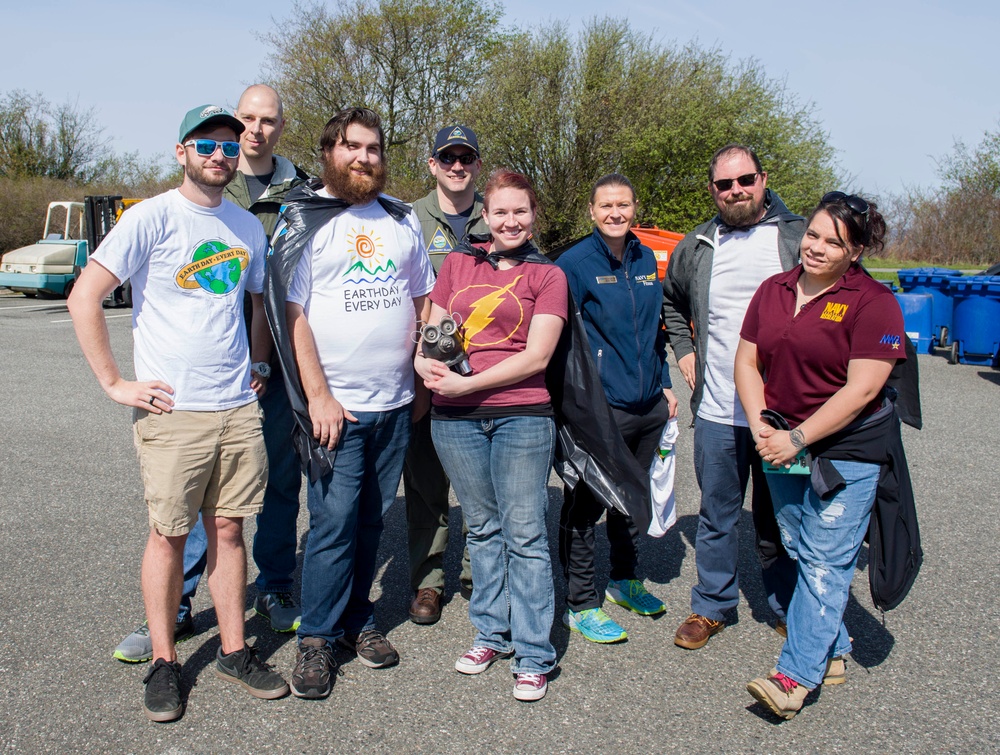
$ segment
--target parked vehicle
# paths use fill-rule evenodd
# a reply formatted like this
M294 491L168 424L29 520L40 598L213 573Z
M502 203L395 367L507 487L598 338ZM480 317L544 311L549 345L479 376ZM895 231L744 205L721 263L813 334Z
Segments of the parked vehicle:
M85 237L84 202L50 202L46 215L43 238L35 244L7 252L0 260L0 285L32 297L39 295L55 297L68 296L76 279L75 269L85 266L88 255L88 243Z
M141 200L123 198L119 196L87 196L83 202L52 201L47 210L43 238L35 244L7 252L0 260L0 285L30 297L41 296L45 298L68 297L80 273L90 256L114 225L125 209ZM106 304L113 306L131 306L131 284L127 281L113 292Z

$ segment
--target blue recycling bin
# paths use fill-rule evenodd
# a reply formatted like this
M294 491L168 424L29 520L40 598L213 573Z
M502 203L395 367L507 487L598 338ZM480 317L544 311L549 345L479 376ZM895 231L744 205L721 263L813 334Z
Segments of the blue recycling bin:
M953 302L950 285L955 279L963 277L961 271L942 268L918 268L898 271L900 286L904 292L918 294L928 294L932 296L933 303L932 324L934 340L939 347L946 347L950 342L949 336L953 326Z
M934 343L933 312L933 298L930 294L918 293L895 293L895 297L898 302L904 318L904 330L914 345L918 353L932 353Z
M951 362L980 365L996 365L1000 351L1000 276L971 276L953 280L949 285L954 300Z

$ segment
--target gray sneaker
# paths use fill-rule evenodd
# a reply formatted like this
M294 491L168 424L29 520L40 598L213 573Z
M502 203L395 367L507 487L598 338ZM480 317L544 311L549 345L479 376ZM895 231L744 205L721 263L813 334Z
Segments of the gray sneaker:
M252 609L259 615L269 619L273 632L293 632L299 628L301 620L301 610L295 601L289 593L265 593L257 596Z
M152 659L153 649L152 642L149 634L148 623L144 623L125 638L115 649L113 653L114 658L127 663L138 663L147 662ZM188 614L182 621L175 622L174 639L175 644L185 641L194 635L194 626L192 617Z

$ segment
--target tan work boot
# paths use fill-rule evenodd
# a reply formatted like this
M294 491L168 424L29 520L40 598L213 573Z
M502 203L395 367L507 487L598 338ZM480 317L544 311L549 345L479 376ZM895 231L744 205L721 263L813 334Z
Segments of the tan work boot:
M826 686L832 686L842 684L846 682L846 664L844 656L838 656L832 659L828 659L823 679L822 684ZM776 667L769 672L770 677L779 673Z
M846 664L844 656L838 656L828 660L823 680L823 685L829 686L842 684L846 682Z
M757 678L747 684L747 691L776 715L787 720L793 718L800 710L806 697L810 690L781 673L775 673L765 678Z

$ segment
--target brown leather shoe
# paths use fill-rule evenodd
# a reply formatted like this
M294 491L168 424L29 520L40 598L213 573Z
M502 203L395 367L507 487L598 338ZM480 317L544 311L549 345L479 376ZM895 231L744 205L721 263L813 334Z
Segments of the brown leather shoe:
M435 624L441 618L441 594L432 588L423 588L418 591L409 608L409 618L414 623L424 625Z
M710 637L722 631L725 626L725 622L713 620L698 614L691 614L680 626L675 635L675 645L689 649L698 649L704 646Z

